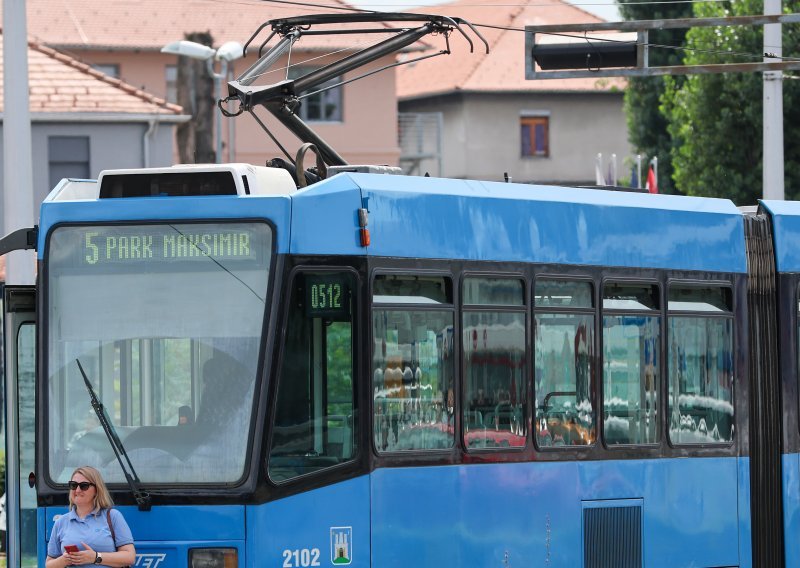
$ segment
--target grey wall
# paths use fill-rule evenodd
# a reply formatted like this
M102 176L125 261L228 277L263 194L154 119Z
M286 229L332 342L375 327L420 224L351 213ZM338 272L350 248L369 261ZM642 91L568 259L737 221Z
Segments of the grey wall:
M623 167L623 159L632 153L627 137L626 119L623 110L623 93L609 93L476 94L468 93L416 101L401 101L400 112L443 112L444 124L443 177L502 180L504 172L508 172L515 182L593 183L595 178L595 155L603 152L605 162L612 153L617 153L618 173L629 177L631 169ZM520 117L523 111L549 112L550 155L546 157L520 157Z
M90 177L96 178L101 171L106 169L133 168L143 167L145 163L143 141L148 125L142 122L134 123L54 123L34 122L31 131L32 146L34 215L37 223L39 214L39 206L52 189L49 182L48 161L48 137L53 136L89 136L89 165ZM168 166L172 164L173 138L174 125L161 123L150 137L150 167ZM4 164L2 163L3 129L0 122L0 192L4 191ZM5 235L2 198L0 199L0 236Z

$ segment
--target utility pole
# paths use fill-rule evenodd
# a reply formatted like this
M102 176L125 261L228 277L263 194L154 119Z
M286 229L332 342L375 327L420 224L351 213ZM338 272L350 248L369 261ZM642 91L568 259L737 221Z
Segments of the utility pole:
M3 0L3 81L4 92L3 109L3 145L4 175L3 179L4 229L7 234L18 229L32 227L34 222L33 201L31 123L28 96L27 26L24 0ZM6 437L6 475L7 565L14 568L21 566L20 479L18 401L18 386L16 373L8 373L5 379ZM7 284L34 284L35 257L28 251L16 251L6 255L5 280ZM12 330L9 322L6 333Z
M34 223L33 198L31 125L28 97L27 26L24 0L4 0L3 21L3 53L4 65L3 80L4 90L3 113L3 128L4 142L3 146L4 174L3 184L4 230L6 234L21 228L32 227ZM34 284L35 255L28 251L17 251L6 255L6 275L5 280L7 284Z
M784 147L783 124L783 74L781 70L763 72L763 195L765 199L784 200ZM764 28L763 40L764 62L782 61L782 24L766 24ZM779 15L782 10L782 0L764 0L764 15ZM768 58L766 54L773 55Z

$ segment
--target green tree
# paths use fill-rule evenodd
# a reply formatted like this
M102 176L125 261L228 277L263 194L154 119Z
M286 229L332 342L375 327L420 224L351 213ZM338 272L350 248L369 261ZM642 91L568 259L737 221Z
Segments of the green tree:
M684 78L666 77L661 109L669 124L668 130L675 143L672 150L673 180L680 191L690 195L726 197L739 204L752 204L762 196L763 116L763 81L761 73L731 73L712 75L694 75ZM684 62L689 65L710 63L759 62L763 52L763 29L757 26L692 28L686 35L687 54ZM800 198L800 138L789 129L784 129L787 199ZM728 4L695 4L694 11L697 17L750 15L762 13L764 4L759 0L742 0ZM794 124L800 117L800 94L795 81L784 81L784 124ZM784 26L784 54L797 53L798 33L793 26ZM800 8L800 0L790 0L783 5L788 13Z
M673 193L671 155L673 147L673 140L668 130L668 119L660 111L660 100L665 88L664 79L660 77L630 78L625 94L625 108L628 124L629 140L637 152L642 154L649 159L657 155L659 162L659 190L663 193ZM658 46L683 46L687 30L683 29L652 30L647 38L650 44L649 59L651 66L682 65L684 52L680 49ZM625 20L671 19L691 17L692 13L691 4L646 4L635 2L620 2L620 12Z

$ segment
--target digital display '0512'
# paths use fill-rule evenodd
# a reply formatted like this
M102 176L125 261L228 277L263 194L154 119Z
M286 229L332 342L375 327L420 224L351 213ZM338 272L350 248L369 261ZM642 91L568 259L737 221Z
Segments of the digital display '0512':
M147 227L106 227L86 228L83 232L82 249L79 261L83 265L128 264L145 261L202 261L211 258L217 260L253 260L261 256L258 249L262 241L258 236L254 236L252 230L241 225L231 226L186 225L172 226L159 225Z
M340 274L333 274L329 276L325 275L306 276L305 284L306 314L310 317L322 317L334 320L348 320L350 315L350 291L347 279Z

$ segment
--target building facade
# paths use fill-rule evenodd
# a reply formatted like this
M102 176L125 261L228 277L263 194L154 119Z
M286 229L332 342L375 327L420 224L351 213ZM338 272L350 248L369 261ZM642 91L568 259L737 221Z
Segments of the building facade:
M503 180L507 176L514 181L563 184L595 184L596 156L602 152L604 173L612 154L616 155L618 172L622 173L631 154L623 105L625 83L621 81L583 79L526 81L524 25L555 23L601 21L594 16L560 0L536 0L521 4L477 5L467 0L419 9L423 11L462 17L474 24L487 40L489 54L477 43L474 51L452 39L451 54L400 68L398 75L398 90L401 125L414 125L414 114L440 117L441 133L438 153L435 144L426 142L425 137L433 135L430 129L421 135L415 127L401 128L402 162L406 170L446 177Z
M174 126L190 118L182 114L181 108L108 76L70 57L35 42L29 42L28 55L30 104L34 211L61 178L94 178L104 169L168 166L172 163ZM0 156L2 156L4 110L0 96ZM14 167L0 161L0 192L7 189L3 187L4 167ZM4 234L2 204L0 199L0 234Z
M41 41L155 95L175 101L178 56L163 54L159 50L168 43L182 39L188 33L207 32L213 37L215 49L229 41L245 43L261 24L270 19L308 14L322 10L245 0L229 4L211 0L177 0L167 3L156 0L141 0L135 3L111 2L104 0L83 0L70 7L45 0L27 0L29 33ZM395 69L390 69L306 99L301 108L301 117L350 163L387 164L396 165L399 158ZM253 118L245 114L235 119L222 119L223 160L262 164L271 157L284 156ZM302 38L291 55L291 73L300 68L319 67L367 45L374 37L342 36ZM284 147L293 155L300 143L261 108L256 113L270 128ZM249 48L247 57L233 62L229 69L233 78L255 62L259 44L270 34L267 28ZM263 83L283 80L290 61L285 57L274 65L277 71L264 76ZM394 56L387 56L369 66L342 77L346 80L394 62ZM346 6L336 2L329 11Z

